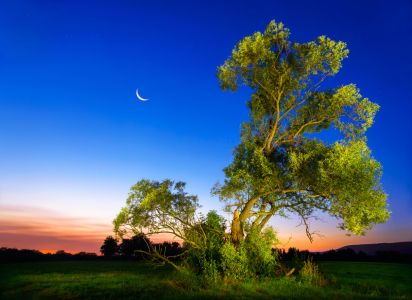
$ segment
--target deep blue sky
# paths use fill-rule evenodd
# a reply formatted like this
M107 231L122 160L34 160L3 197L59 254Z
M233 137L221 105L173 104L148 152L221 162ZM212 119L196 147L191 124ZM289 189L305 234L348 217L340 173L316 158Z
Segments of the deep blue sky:
M339 73L325 82L323 88L355 83L360 90L361 95L380 105L374 124L367 132L368 143L373 155L383 166L382 185L389 198L392 220L377 227L364 238L347 237L335 227L335 223L314 223L313 228L321 231L336 248L352 243L412 241L411 229L412 155L412 75L412 1L197 1L92 1L14 0L0 2L0 204L15 212L15 220L29 216L34 209L43 209L67 216L93 220L107 225L110 235L111 221L124 205L130 187L142 178L160 180L167 179L187 181L187 191L198 195L205 211L222 207L218 200L209 196L210 189L216 181L224 179L222 169L231 162L231 151L239 140L239 127L248 115L245 103L251 95L247 86L232 94L221 91L215 73L218 66L224 63L239 40L258 31L264 31L270 21L282 22L291 32L291 39L301 43L309 42L321 35L346 43L350 53ZM271 224L278 228L281 235L287 238L292 233L303 246L304 228L294 228L298 220L273 219ZM0 233L23 234L15 225L7 225L11 216L0 208ZM143 98L150 98L145 102L136 99L136 87ZM332 142L335 134L329 133L321 136ZM34 235L41 233L25 228ZM8 247L15 245L6 241Z

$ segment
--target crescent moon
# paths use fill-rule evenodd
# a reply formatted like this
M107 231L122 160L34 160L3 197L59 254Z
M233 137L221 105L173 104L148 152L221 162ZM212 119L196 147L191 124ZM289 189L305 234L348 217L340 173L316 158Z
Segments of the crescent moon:
M136 93L137 96L140 100L145 101L150 100L148 99L144 99L140 97L138 93L138 89L137 88Z

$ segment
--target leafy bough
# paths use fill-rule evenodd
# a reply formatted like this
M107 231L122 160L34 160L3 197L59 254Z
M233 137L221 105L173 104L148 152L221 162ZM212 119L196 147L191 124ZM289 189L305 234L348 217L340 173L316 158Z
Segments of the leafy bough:
M166 252L156 248L148 246L149 251L135 250L147 256L143 256L149 263L156 267L169 263L179 270L181 268L174 263L169 259L181 257L195 249L201 249L205 247L207 242L207 237L205 231L212 232L216 235L225 235L225 231L220 231L213 228L208 228L202 225L196 214L196 209L200 208L197 196L188 195L184 190L186 184L183 182L175 182L167 179L162 182L154 181L143 179L131 187L131 191L126 201L126 205L113 221L115 234L121 239L125 236L138 235L170 234L175 238L181 239L187 245L182 253L174 256L167 256Z

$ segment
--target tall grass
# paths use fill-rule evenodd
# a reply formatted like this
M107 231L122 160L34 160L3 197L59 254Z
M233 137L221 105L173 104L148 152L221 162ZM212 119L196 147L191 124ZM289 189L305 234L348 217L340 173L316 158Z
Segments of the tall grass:
M325 286L329 283L328 282L320 272L317 264L313 263L313 257L308 257L306 261L304 261L303 266L300 271L299 273L299 277L304 284L309 285L316 285Z

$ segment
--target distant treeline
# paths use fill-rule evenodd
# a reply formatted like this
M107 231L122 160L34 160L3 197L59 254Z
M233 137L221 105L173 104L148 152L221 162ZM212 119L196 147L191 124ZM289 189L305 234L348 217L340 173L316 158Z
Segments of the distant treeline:
M165 241L162 243L153 243L148 237L140 236L134 236L129 239L123 239L120 245L112 236L108 236L101 247L100 251L103 256L108 257L122 257L132 259L143 260L145 257L145 255L137 251L139 250L149 252L156 250L167 256L173 256L178 255L182 253L182 249L181 245L177 242L171 242ZM171 260L176 260L172 258Z
M2 247L0 250L0 263L19 262L47 261L77 260L94 259L98 257L96 253L92 253L80 252L73 255L62 250L57 251L55 254L49 254L51 253L44 254L38 250L27 249L23 249L19 250L15 248Z
M0 263L19 262L48 261L81 260L145 260L141 253L135 251L135 250L152 251L155 249L168 256L174 256L182 253L181 245L177 242L170 242L166 241L162 243L152 243L148 237L134 236L129 239L123 239L120 244L112 237L108 236L101 247L100 251L103 256L99 256L95 253L81 252L74 254L68 253L63 250L59 250L54 254L48 253L44 254L38 250L9 248L5 247L0 248ZM176 260L178 259L171 258L171 260Z
M152 243L148 237L138 236L134 236L129 239L123 239L120 244L115 238L108 236L104 241L100 251L103 256L99 256L94 253L81 252L74 254L67 253L63 250L59 250L54 254L49 253L44 254L37 250L9 248L4 247L0 248L0 263L19 262L44 261L81 260L144 260L145 256L135 250L140 250L149 252L155 249L168 256L175 256L180 254L184 251L178 242L174 242ZM289 248L287 252L283 249L277 250L282 261L306 260L309 256L313 257L313 261L341 261L364 262L412 263L412 254L401 254L397 251L377 251L375 255L371 256L362 251L356 252L352 249L348 248L344 250L332 250L322 253L311 253L307 250L301 251L295 248ZM172 260L179 260L176 258L169 258Z
M353 249L349 248L345 249L341 249L337 251L331 250L321 253L312 253L307 250L300 251L299 249L293 248L289 248L287 252L283 249L278 252L283 261L293 261L299 259L305 259L309 256L313 257L313 261L340 261L363 262L375 262L398 263L405 263L412 264L412 254L406 253L402 254L397 251L377 251L375 255L371 256L362 251L356 253Z

